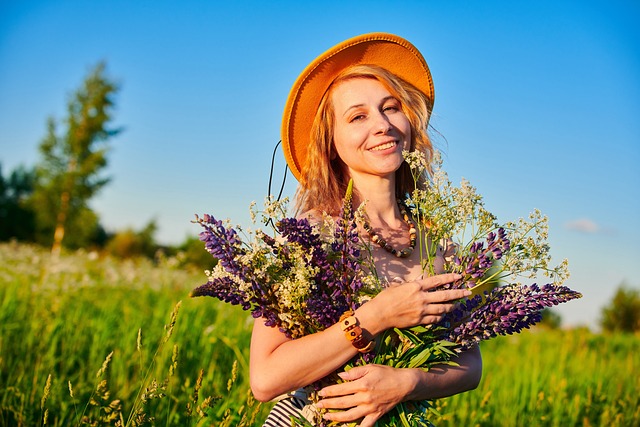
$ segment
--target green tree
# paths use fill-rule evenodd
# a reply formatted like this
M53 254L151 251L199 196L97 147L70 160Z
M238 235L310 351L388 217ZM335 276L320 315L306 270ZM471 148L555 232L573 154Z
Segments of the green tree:
M106 251L115 256L122 258L128 258L140 256L144 256L153 259L158 249L154 236L157 230L157 224L155 220L151 220L142 230L136 231L132 229L128 229L118 232L110 238L106 246Z
M614 332L640 332L640 291L636 289L631 289L624 283L619 286L610 303L602 309L601 326L604 330Z
M19 240L28 241L33 240L35 229L34 214L27 204L27 200L33 190L35 175L34 170L27 170L24 166L20 166L13 170L7 178L3 177L1 166L0 167L0 241L3 241L14 238Z
M117 92L118 86L105 75L105 63L99 63L89 74L82 85L72 96L68 104L63 132L58 134L54 120L50 118L47 125L47 133L39 147L42 159L36 167L36 182L32 200L36 216L36 222L41 243L52 244L52 254L59 254L62 244L69 247L76 247L85 245L100 239L104 234L99 224L97 215L89 208L88 201L103 187L110 181L100 173L107 166L108 140L121 130L109 127L112 120L113 97ZM72 238L64 239L67 234Z
M197 237L193 236L188 236L178 248L179 257L183 265L195 267L196 269L200 271L213 269L217 263L217 261L210 253L206 251L204 243Z

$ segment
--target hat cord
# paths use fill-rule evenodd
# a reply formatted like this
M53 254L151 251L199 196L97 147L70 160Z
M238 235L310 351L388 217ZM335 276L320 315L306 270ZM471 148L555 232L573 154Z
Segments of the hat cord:
M273 152L271 162L268 187L268 192L267 197L271 196L271 189L273 177L275 160L275 156L277 151L278 146L282 143L281 139L276 145ZM286 164L281 187L276 200L276 201L280 201L284 188L286 181L288 167ZM275 228L275 225L271 216L267 221L265 225L270 225Z
M282 143L281 139L276 145L272 154L271 164L269 177L268 188L268 192L267 196L271 196L271 189L273 177L275 160L275 156L277 151L278 146ZM285 185L287 176L288 166L285 164L285 168L281 186L276 201L280 201Z

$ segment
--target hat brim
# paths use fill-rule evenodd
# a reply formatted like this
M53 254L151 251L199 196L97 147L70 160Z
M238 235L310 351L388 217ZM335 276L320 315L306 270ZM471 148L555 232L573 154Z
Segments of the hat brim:
M299 181L306 161L312 124L322 99L333 80L344 70L350 66L365 64L380 66L414 86L428 97L432 107L435 98L433 82L428 66L422 55L410 42L396 35L385 33L369 33L349 39L331 48L311 62L300 75L292 87L284 109L281 135L285 159L294 176Z

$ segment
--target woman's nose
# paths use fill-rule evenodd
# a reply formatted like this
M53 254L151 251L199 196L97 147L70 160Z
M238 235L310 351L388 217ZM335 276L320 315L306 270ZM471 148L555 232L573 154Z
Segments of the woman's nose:
M383 113L379 112L375 117L374 128L376 134L386 134L393 128L388 118Z

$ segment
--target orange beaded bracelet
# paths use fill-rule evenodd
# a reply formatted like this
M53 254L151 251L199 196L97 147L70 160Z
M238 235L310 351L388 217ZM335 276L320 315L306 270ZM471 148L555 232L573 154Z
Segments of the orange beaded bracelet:
M370 352L373 348L375 342L367 340L363 335L363 332L361 328L358 324L358 320L355 316L353 311L349 310L344 313L340 318L341 329L344 331L346 337L358 351L363 353Z

